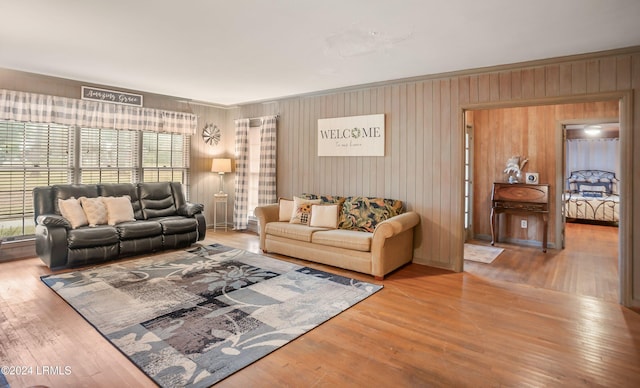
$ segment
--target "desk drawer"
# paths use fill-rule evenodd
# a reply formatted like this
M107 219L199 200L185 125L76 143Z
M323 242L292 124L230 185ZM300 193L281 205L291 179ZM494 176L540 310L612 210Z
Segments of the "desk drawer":
M505 202L495 201L494 204L494 208L498 209L511 210L517 210L537 212L542 212L547 210L547 205L545 204L526 203L510 202Z

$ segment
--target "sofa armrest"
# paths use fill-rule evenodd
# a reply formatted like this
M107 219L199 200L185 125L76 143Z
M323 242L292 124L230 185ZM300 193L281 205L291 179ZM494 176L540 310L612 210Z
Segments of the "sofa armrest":
M70 225L68 228L59 225L43 224L38 222L35 229L35 248L37 254L48 267L53 269L66 267L67 263L67 255L68 251L67 246L67 229L71 229ZM40 222L42 215L37 218Z
M383 279L384 275L401 266L412 261L413 257L413 240L415 227L419 224L420 220L418 213L410 211L388 219L377 225L374 231L372 241L372 275L379 279Z
M51 226L56 226L63 227L67 229L71 229L72 227L70 223L63 217L59 215L49 214L45 215L41 215L37 217L36 222L38 225Z
M265 236L266 238L265 230L267 223L271 222L275 222L279 220L279 204L270 204L272 205L257 206L254 212L258 220L259 225L260 243L259 248L264 251L265 249Z
M192 217L196 214L200 213L204 210L204 206L203 204L191 203L185 203L180 206L177 210L178 215L184 216L187 217Z

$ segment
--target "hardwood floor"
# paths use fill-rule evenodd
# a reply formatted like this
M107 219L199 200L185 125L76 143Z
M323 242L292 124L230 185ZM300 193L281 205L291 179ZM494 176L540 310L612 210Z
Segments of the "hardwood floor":
M390 275L382 282L384 289L322 325L219 383L221 387L269 386L315 387L344 386L393 386L404 387L427 386L601 386L640 387L640 314L618 305L609 291L600 291L606 284L586 286L594 277L568 274L578 266L571 259L551 249L544 258L536 248L518 248L502 256L494 273L466 263L467 272L457 273L411 264ZM81 386L102 387L125 386L147 387L155 385L73 310L38 279L49 272L37 258L0 264L0 366L32 366L33 374L6 377L13 388L40 385L54 387ZM214 242L258 252L257 236L247 233L209 231L205 243ZM376 283L372 277L288 258L292 261ZM43 366L69 366L71 374L59 376L34 373ZM519 268L545 272L540 275L518 275ZM555 259L565 271L546 268ZM603 297L587 295L592 290Z
M496 243L496 247L500 247L506 249L489 265L466 260L464 264L465 271L476 275L543 288L587 296L591 296L613 302L619 302L618 241L618 227L573 223L567 223L565 231L566 249L549 249L545 255L539 249L508 244ZM471 241L481 245L490 245L485 241Z

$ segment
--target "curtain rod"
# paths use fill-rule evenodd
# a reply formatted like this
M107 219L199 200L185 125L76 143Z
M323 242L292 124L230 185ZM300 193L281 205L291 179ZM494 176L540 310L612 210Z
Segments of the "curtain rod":
M250 118L247 119L251 120L258 120L263 118L261 117L254 117ZM279 119L280 115L278 114L274 115L276 119ZM242 119L242 117L234 119L234 121L237 120Z

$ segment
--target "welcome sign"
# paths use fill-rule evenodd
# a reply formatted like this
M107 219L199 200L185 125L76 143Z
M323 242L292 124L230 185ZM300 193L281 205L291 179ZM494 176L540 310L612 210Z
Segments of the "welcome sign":
M375 114L369 115L322 119L318 119L318 156L384 156L385 144L385 114Z

